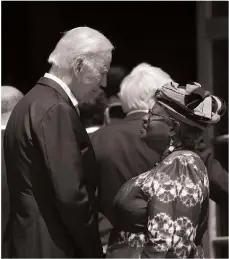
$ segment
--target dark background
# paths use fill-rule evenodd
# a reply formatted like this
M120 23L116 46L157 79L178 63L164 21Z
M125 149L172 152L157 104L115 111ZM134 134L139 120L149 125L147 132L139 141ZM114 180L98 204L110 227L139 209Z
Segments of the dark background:
M154 66L160 67L172 76L172 78L182 84L192 81L197 81L197 24L196 20L197 3L193 1L185 2L157 2L153 1L137 2L124 1L110 2L77 2L51 2L1 2L2 6L2 85L13 85L25 93L33 87L41 76L49 70L48 58L63 32L78 26L88 26L100 31L111 40L115 47L113 54L112 65L125 65L129 70L141 62L147 62ZM228 38L212 41L213 85L213 92L227 100L228 94ZM228 141L215 147L215 156L228 171ZM217 224L219 236L228 236L228 214L218 209ZM228 17L228 2L214 1L212 5L212 17ZM228 111L214 129L214 136L228 134ZM228 246L220 247L216 253L217 258L228 258Z
M115 47L113 54L112 65L123 65L130 69L141 62L148 62L152 65L160 67L171 75L171 77L181 83L197 80L196 11L196 2L191 2L119 2L2 2L2 85L12 85L18 88L25 93L34 86L36 82L49 68L47 61L49 55L62 35L60 33L78 26L88 26L100 31L111 40Z

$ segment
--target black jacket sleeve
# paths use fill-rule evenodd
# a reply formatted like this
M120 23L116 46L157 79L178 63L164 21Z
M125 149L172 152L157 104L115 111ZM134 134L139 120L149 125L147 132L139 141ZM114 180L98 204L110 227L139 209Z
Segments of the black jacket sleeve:
M51 187L54 191L56 201L56 205L61 217L69 232L74 239L77 248L80 249L80 257L102 257L102 248L98 230L97 216L89 198L88 187L88 179L83 170L82 163L82 158L79 146L76 138L78 129L76 125L80 123L73 108L66 104L59 104L54 106L44 115L40 125L41 134L40 141L43 154L45 158L47 168L49 172Z
M199 154L205 164L208 173L210 188L210 198L214 201L219 205L224 206L228 206L228 173L221 165L216 159L214 159L211 148L207 148L206 144L202 144L202 148L199 150Z

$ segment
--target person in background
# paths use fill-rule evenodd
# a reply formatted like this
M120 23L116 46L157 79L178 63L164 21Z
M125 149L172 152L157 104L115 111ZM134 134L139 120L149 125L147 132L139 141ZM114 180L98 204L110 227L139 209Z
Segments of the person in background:
M152 149L157 151L160 157L158 163L144 173L129 180L122 186L114 200L114 212L115 216L114 227L110 235L106 258L203 258L203 251L201 247L201 240L207 228L209 195L209 182L207 170L197 150L203 137L203 133L206 128L219 122L226 109L225 101L220 98L212 95L196 83L180 86L173 81L164 85L156 91L155 96L157 101L142 120L141 139Z
M65 33L48 58L51 68L24 97L13 110L7 125L4 138L4 150L11 205L10 216L3 242L2 257L58 258L75 257L98 258L103 256L101 243L98 228L98 207L96 195L98 176L96 170L96 161L93 149L87 133L80 120L80 107L90 101L92 95L102 87L106 87L106 78L111 62L113 45L105 36L96 30L86 27L77 27Z
M103 89L99 89L96 93L93 94L89 102L84 104L81 108L80 113L81 111L81 118L84 126L86 130L89 135L93 133L99 129L99 128L104 127L104 113L107 106L107 99Z
M105 125L118 122L123 119L126 115L123 111L121 104L120 97L119 98L120 86L122 81L125 77L127 75L127 71L124 67L118 66L112 66L109 71L108 73L107 82L107 86L105 90L106 95L108 100L108 105L106 109L104 114L105 120Z
M10 116L14 108L17 104L23 97L24 96L22 92L16 88L12 86L2 86L1 89L1 128L4 129L5 129Z
M23 97L23 93L16 88L12 86L2 86L1 89L1 235L3 238L5 231L7 222L9 218L10 205L9 200L9 193L7 181L5 162L4 156L3 143L5 129L10 116L13 110L16 105Z

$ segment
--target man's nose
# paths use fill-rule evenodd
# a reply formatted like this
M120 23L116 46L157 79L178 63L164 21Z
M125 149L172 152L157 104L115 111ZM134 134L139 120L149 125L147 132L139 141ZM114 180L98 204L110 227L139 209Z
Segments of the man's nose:
M108 76L104 75L101 81L101 85L104 89L107 85L107 77Z

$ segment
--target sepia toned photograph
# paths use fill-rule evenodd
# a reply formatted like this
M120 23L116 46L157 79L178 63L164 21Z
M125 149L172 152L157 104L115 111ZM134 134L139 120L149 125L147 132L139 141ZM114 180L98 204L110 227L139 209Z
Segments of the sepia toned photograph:
M1 210L1 258L179 258L228 258L228 46L228 1L1 1Z

